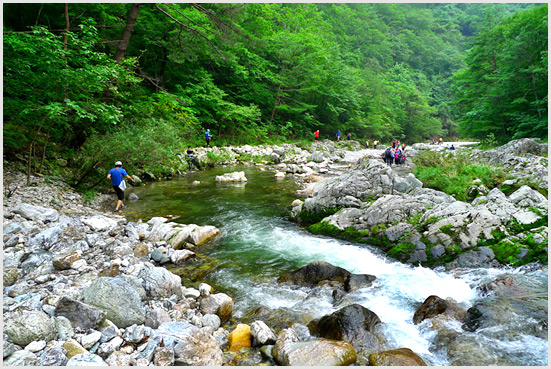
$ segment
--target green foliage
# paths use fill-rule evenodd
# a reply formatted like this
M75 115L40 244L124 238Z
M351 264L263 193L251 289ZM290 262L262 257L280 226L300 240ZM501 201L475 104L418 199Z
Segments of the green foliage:
M413 244L409 242L405 242L397 245L393 247L388 251L387 255L390 257L394 258L403 262L406 262L409 258L410 254L414 251L416 246Z
M474 179L480 179L483 185L490 189L498 186L505 180L506 176L505 172L500 169L485 165L473 164L468 156L457 153L454 156L452 153L442 154L437 152L427 151L423 151L417 157L413 159L415 166L414 174L426 187L441 191L453 196L458 200L463 201L468 201L473 199L468 196L468 190Z
M520 11L502 19L491 21L492 12L487 13L489 27L483 29L477 37L466 58L467 67L457 73L455 87L457 104L462 118L459 124L465 133L482 139L493 136L496 140L503 143L513 138L530 137L547 138L548 120L547 116L548 90L548 50L547 3L524 11Z
M297 218L306 223L310 223L311 224L319 222L326 217L327 217L336 213L342 209L342 207L337 207L339 208L327 208L320 212L315 213L304 210L301 211L297 216Z
M453 230L453 225L449 224L442 226L439 229L441 232L446 234L450 236L454 236L457 232Z
M529 234L528 236L522 239L506 239L489 246L493 251L497 260L504 264L510 264L514 266L521 266L536 261L540 262L543 264L547 265L548 261L548 240L546 239L540 243L535 243L533 234ZM524 248L526 254L521 260L520 258L521 252Z

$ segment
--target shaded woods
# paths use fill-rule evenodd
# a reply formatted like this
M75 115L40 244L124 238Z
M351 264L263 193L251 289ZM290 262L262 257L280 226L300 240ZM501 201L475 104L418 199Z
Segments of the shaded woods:
M78 170L74 175L74 184L84 181L95 170L108 168L114 156L133 165L160 170L169 167L172 156L188 144L201 145L203 129L210 128L215 145L310 140L318 128L322 138L332 138L338 129L356 139L387 140L395 138L412 143L438 136L486 139L489 135L499 142L526 136L547 138L547 5L511 4L125 4L34 4L4 4L4 154L28 164L28 171L39 171L56 165L55 159L61 157Z

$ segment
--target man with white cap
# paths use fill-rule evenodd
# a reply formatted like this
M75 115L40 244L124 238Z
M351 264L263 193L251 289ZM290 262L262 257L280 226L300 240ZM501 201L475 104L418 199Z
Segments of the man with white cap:
M107 176L112 182L113 187L118 197L118 201L116 207L115 212L119 211L121 207L123 208L125 207L123 203L124 197L124 191L126 187L126 183L124 181L124 176L133 182L134 182L133 178L128 175L126 171L122 167L123 165L121 161L117 161L115 164L115 168L111 169Z

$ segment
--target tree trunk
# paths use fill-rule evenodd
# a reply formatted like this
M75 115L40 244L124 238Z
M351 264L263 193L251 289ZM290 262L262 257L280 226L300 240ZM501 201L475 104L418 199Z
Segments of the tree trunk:
M65 18L66 24L64 32L64 50L67 50L68 44L68 34L70 26L70 24L68 12L68 3L65 3Z
M137 19L140 8L142 4L138 3L133 3L128 14L127 22L122 34L122 38L118 45L114 58L118 65L121 63L125 55L126 50L129 44L130 38Z

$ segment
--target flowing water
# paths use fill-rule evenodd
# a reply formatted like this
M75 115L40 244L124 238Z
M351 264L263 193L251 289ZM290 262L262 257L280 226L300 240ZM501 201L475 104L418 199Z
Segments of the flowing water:
M287 219L287 207L297 196L294 192L297 188L293 178L275 179L271 170L263 171L256 167L243 166L212 169L194 173L171 181L154 183L134 190L140 198L138 202L128 203L126 214L131 221L140 218L145 221L154 216L178 216L176 222L216 226L223 232L220 238L196 251L217 260L218 265L204 280L235 299L234 317L243 318L249 312L259 307L281 312L305 324L310 320L323 316L351 303L358 303L376 313L383 323L388 348L408 347L418 354L430 365L548 365L547 317L548 295L548 268L500 269L467 269L448 271L406 265L385 257L377 248L314 235ZM276 281L280 274L294 270L316 260L322 260L346 269L353 273L371 274L377 277L373 286L350 293L335 306L330 288L315 290L278 285ZM487 304L498 311L493 319L499 323L479 328L474 332L464 332L460 325L448 328L456 335L438 335L425 322L415 326L412 320L415 309L430 295L453 299L465 310L477 303ZM523 288L522 293L511 298L485 297L477 292L476 287L504 276L513 277ZM245 184L215 184L214 176L243 169L249 181Z

